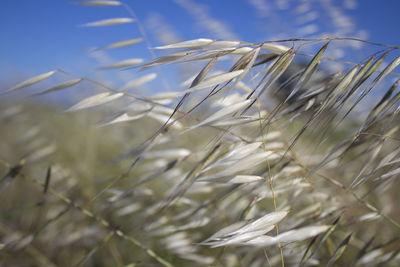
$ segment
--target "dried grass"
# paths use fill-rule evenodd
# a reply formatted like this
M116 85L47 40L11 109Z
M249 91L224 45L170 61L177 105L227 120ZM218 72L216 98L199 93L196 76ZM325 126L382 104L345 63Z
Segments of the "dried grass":
M399 262L400 213L396 210L400 155L398 79L382 96L377 90L397 73L393 72L400 63L400 57L395 58L381 70L380 66L387 55L397 55L399 47L348 38L296 39L257 43L201 38L158 47L168 54L141 65L142 69L152 69L167 63L207 62L181 91L139 96L124 90L139 87L160 76L151 73L129 82L119 90L98 81L83 77L76 77L41 91L40 95L61 90L86 82L102 91L85 98L65 111L77 111L107 104L93 112L76 112L55 117L41 114L47 108L34 106L2 105L1 121L5 126L0 138L7 141L1 145L1 171L2 217L0 221L2 265L25 265L34 261L38 266L81 265L147 265L182 266L193 264L208 266L270 266L351 265L356 266L385 264L395 267ZM342 73L324 73L319 63L332 60L323 56L330 43L349 39L388 49L377 57L373 56ZM319 49L295 75L287 75L301 52L302 42L314 43ZM36 84L55 74L69 74L60 69L35 76L9 89L7 93ZM135 21L135 17L106 20L86 24L86 26L106 26ZM146 36L106 45L100 49L120 48L146 40ZM142 63L135 57L102 68L120 68ZM222 56L228 56L234 62L220 73L215 71ZM96 6L120 5L120 1L83 1L83 5ZM365 109L363 119L353 116L354 109L362 104ZM100 129L87 125L94 117L99 121ZM376 100L372 106L361 101L370 96ZM294 47L286 46L290 40Z

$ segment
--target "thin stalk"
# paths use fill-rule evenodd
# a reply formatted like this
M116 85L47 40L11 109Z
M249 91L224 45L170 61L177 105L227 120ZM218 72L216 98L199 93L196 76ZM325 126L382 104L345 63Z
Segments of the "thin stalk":
M93 219L100 225L110 230L111 232L115 230L113 226L108 221L76 203L69 198L59 193L49 186L48 191L49 192L67 204L78 210L87 216ZM166 267L173 267L173 265L161 257L152 250L144 245L137 239L126 234L121 230L116 230L115 234L135 245L145 251L146 254L157 261L162 265ZM45 184L35 178L30 177L24 174L20 174L20 176L27 180L35 183L41 186Z
M400 223L396 221L392 218L391 217L384 214L379 210L370 204L366 202L361 198L354 192L352 190L348 190L348 189L345 185L334 179L326 176L317 172L315 174L319 176L327 181L332 184L338 187L346 192L351 194L360 204L371 211L375 212L396 228L400 233ZM299 166L305 170L307 172L311 170L305 166L301 164L301 162L297 156L293 149L289 150L291 151L298 165ZM283 132L281 129L277 128L277 130L283 134ZM284 143L288 144L285 140Z
M268 171L268 181L270 189L272 193L272 197L274 209L274 211L277 211L277 204L272 180L270 164L268 159L266 160ZM260 109L261 111L261 106L258 96L257 98L257 102L259 118L260 118L259 123L262 138L263 148L265 153L266 151L266 144L264 138L263 129L261 121L261 116ZM285 266L283 252L283 248L279 241L278 245L280 252L281 262L281 266L283 267ZM276 235L279 235L279 227L277 222L275 225Z
M136 14L130 6L124 3L123 5L124 7L132 17L135 21L142 36L145 41L147 49L151 55L152 57L152 59L155 59L157 57L154 52L152 48L151 44L145 30L140 21L136 15ZM167 90L168 91L170 91L170 88L166 79L161 71L158 72L162 79L163 84Z
M322 41L340 40L355 41L370 44L372 45L386 47L394 49L400 49L400 46L384 44L382 43L374 42L361 39L352 37L326 37L322 38L295 38L279 40L275 40L266 42L263 43L278 42L286 42L305 41L309 42Z

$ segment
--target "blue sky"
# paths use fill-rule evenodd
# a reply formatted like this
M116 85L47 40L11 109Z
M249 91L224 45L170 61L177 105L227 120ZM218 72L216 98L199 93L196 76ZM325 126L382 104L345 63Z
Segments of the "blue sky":
M375 1L377 0L244 0L239 1L227 0L150 0L144 1L124 0L134 11L145 29L153 46L161 45L163 41L190 39L202 37L229 39L233 38L248 41L255 42L293 37L312 37L328 34L356 37L389 44L400 45L400 36L398 32L398 10L400 10L400 1L396 0ZM86 75L106 61L137 57L150 61L150 55L144 43L135 46L109 51L105 54L95 55L88 53L93 49L120 40L142 37L136 23L107 27L78 27L85 23L113 17L128 17L129 13L122 7L89 7L71 4L68 0L2 0L2 7L0 11L0 30L2 37L0 44L0 76L7 85L13 83L12 78L28 77L54 69L61 68L79 75ZM374 47L352 47L339 45L330 51L336 57L342 59L361 60L374 51Z

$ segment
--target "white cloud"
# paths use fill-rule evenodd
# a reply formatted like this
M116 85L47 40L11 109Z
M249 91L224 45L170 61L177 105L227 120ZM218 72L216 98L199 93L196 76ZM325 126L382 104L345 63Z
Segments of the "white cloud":
M267 17L271 16L271 11L267 4L265 0L248 0L249 3L256 9L259 16L262 17Z
M185 9L189 13L194 17L198 25L206 30L211 33L214 37L219 39L234 40L238 39L234 33L229 29L229 27L220 21L211 17L204 6L198 4L191 0L175 0L175 2Z
M297 35L302 36L310 35L315 33L319 30L317 25L315 24L311 24L309 25L308 25L301 27L297 30Z

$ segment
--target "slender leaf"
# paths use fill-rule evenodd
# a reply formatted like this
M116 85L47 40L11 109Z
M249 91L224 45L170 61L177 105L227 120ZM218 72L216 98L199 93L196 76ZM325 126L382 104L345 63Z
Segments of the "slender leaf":
M351 238L352 234L349 234L341 243L337 248L334 254L328 261L326 265L326 267L332 267L335 262L340 258L347 247L348 244Z
M300 77L295 86L285 101L287 101L294 95L303 88L304 85L308 82L312 75L315 71L323 54L327 48L327 47L329 43L326 43L318 52L313 58L308 65L305 70Z
M35 76L24 81L7 90L5 93L20 89L37 83L43 80L48 78L57 72L58 71L52 71L45 73Z
M141 38L133 38L135 39L131 39L115 42L110 44L103 47L97 49L97 50L101 50L112 49L125 47L130 46L141 42L144 40Z
M65 110L65 112L71 112L80 110L100 105L108 103L117 99L123 96L125 94L123 93L116 93L104 92L106 93L102 93L86 98L78 103Z
M190 129L192 129L209 124L212 122L218 121L220 119L224 117L241 109L250 103L251 100L245 100L247 101L240 102L224 108L216 112L200 123L196 125L191 127Z
M114 69L128 67L130 66L139 64L143 62L143 59L133 58L134 59L129 59L120 61L115 63L111 65L101 67L100 69L105 69L103 70L110 69Z
M262 45L261 48L267 50L274 52L278 54L281 54L286 52L292 48L283 45L268 43L266 43Z
M79 79L70 80L60 84L56 85L38 93L37 95L41 95L56 91L66 88L72 87L73 86L79 83L85 79L82 78L77 78Z
M92 22L86 23L80 26L89 27L108 26L111 26L123 24L130 23L134 21L132 18L114 18L110 19L106 19Z
M198 39L192 40L176 43L172 44L163 46L156 47L155 49L169 49L188 48L196 48L211 44L212 42L213 44L214 40L202 38Z
M219 74L206 78L201 82L195 86L190 88L189 91L194 91L210 87L229 81L233 79L243 73L244 70L236 70L238 71L226 72L228 73Z
M121 91L137 87L141 86L144 84L149 82L153 80L157 77L157 74L155 73L150 73L134 80L130 81L127 83L120 89Z

